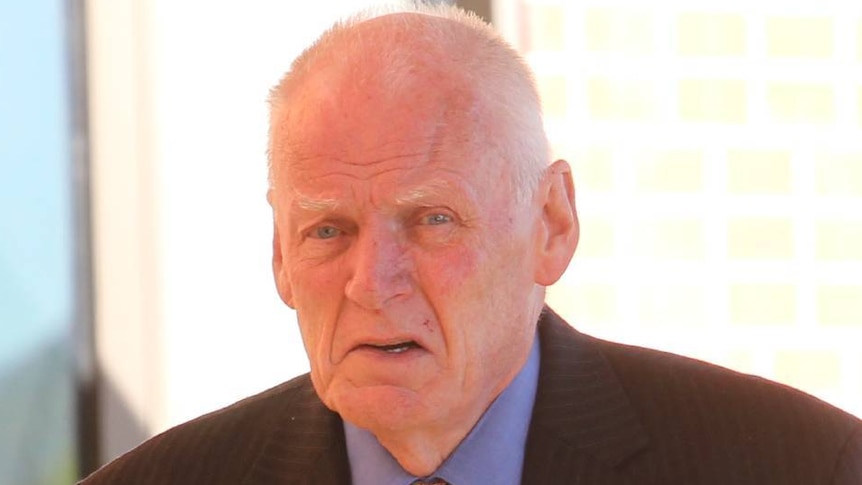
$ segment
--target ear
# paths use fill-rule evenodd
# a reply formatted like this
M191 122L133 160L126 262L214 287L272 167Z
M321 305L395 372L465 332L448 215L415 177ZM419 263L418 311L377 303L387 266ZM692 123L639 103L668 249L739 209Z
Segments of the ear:
M273 271L276 287L280 297L285 304L291 308L295 308L293 302L292 287L287 270L284 265L283 255L281 247L281 242L279 234L278 223L274 220L273 226L272 263Z
M577 246L579 238L579 226L574 197L574 187L570 165L565 160L558 160L549 167L539 187L538 200L542 205L542 212L537 233L536 251L537 255L534 280L538 285L549 286L558 280L567 268Z

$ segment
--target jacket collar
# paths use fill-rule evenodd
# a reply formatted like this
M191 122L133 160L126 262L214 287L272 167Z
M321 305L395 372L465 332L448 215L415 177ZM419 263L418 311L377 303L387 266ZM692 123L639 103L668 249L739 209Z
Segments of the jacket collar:
M341 418L324 406L316 394L307 374L296 391L280 412L270 438L244 480L242 485L286 485L290 484L337 485L350 483L350 473Z
M599 349L594 339L576 331L546 306L539 321L541 359L538 388L527 443L523 473L523 484L571 484L572 474L579 468L585 473L612 473L626 460L646 447L648 438L611 366ZM304 484L325 485L350 484L350 472L341 418L326 408L316 395L306 375L280 413L271 436L242 485Z
M598 347L595 340L576 331L554 312L545 306L539 321L542 366L540 370L538 392L534 406L524 466L523 483L571 483L572 472L578 468L596 473L614 473L614 469L647 446L648 438L636 415L628 398L613 369Z

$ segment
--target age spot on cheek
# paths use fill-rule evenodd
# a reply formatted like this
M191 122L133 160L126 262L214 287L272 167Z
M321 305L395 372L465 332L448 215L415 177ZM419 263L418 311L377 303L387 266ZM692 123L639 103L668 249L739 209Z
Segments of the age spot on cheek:
M422 324L426 329L429 333L433 333L434 331L430 324L430 320L426 319L425 319Z

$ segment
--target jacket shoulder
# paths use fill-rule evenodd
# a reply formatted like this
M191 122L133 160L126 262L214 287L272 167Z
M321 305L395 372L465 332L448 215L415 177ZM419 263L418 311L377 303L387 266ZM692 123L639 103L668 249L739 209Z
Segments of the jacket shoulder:
M648 433L654 449L666 456L689 457L700 461L703 469L711 469L707 461L714 460L715 470L730 463L753 474L772 477L778 472L789 477L784 483L832 483L833 476L847 463L862 462L858 443L862 428L862 421L855 417L799 390L759 377L743 374L694 359L654 350L603 341L591 338L611 365Z
M80 485L121 484L158 484L219 483L232 484L240 482L269 439L279 419L293 403L313 392L309 378L306 374L220 409L179 425L155 436L101 468L82 481Z

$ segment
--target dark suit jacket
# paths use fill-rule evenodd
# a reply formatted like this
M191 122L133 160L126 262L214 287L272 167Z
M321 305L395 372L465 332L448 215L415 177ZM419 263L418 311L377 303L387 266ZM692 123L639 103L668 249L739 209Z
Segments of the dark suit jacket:
M522 480L524 484L753 485L862 485L862 423L857 419L803 393L784 386L675 355L607 342L578 333L547 308L540 321L541 363L539 384L528 440ZM318 400L306 375L170 430L154 438L95 473L83 484L164 485L224 485L350 484L350 473L341 420Z

